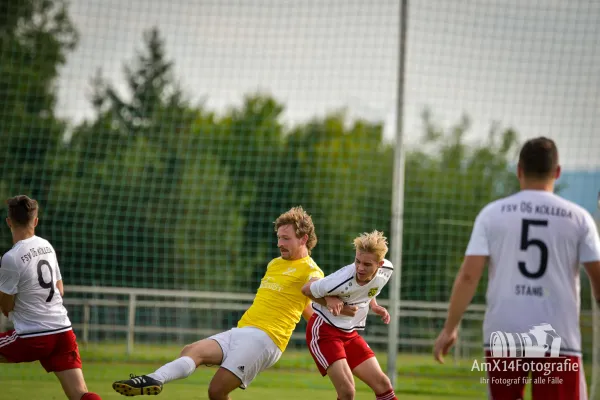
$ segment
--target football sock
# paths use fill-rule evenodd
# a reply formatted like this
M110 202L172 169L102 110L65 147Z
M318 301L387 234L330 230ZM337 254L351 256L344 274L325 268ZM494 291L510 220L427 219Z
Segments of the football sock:
M196 365L192 358L184 356L162 366L153 373L146 375L149 377L155 379L164 384L174 380L186 378L192 374L196 369Z

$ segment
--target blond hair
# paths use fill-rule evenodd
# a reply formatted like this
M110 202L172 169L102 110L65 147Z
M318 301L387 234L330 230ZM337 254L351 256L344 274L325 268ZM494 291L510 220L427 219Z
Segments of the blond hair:
M317 238L314 225L312 219L300 205L299 207L294 207L279 216L274 222L276 231L282 226L289 225L293 225L295 229L296 238L301 238L305 235L308 235L306 246L310 255L312 249L317 245Z
M363 233L357 237L353 240L353 244L356 250L360 252L364 252L369 253L376 255L378 261L382 261L388 251L388 246L387 239L382 232L376 230L369 233Z

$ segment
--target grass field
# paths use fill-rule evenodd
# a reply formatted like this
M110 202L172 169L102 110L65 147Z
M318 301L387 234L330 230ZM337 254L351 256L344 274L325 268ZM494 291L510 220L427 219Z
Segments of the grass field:
M398 382L396 388L399 399L407 400L462 399L486 399L485 385L479 381L485 373L471 372L472 359L455 366L451 359L444 366L436 365L430 356L412 355L401 355L398 360ZM320 376L308 352L286 351L280 361L270 370L261 373L246 391L237 390L231 395L232 399L248 400L252 399L271 400L279 399L300 400L329 400L337 398L329 380ZM141 375L151 372L157 367L177 356L180 348L176 346L137 346L133 354L126 355L124 345L88 345L80 347L84 365L84 372L89 389L101 395L103 399L120 399L125 398L112 391L111 385L113 381L128 378L130 373ZM2 387L0 398L4 400L57 399L65 398L53 374L46 374L38 363L14 365L4 364L0 367L0 380ZM168 383L159 398L170 399L206 399L208 385L215 368L201 367L188 379ZM357 380L357 400L375 398L369 388Z

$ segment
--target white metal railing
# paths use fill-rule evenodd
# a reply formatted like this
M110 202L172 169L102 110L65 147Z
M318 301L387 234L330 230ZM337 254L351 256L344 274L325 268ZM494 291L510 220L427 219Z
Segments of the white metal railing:
M65 286L65 301L66 308L83 307L83 313L81 323L72 326L81 333L82 342L89 342L90 331L103 332L126 332L127 342L127 350L129 354L133 351L135 333L159 333L192 334L200 336L209 336L222 330L218 329L151 326L135 326L137 307L227 310L228 311L244 311L251 305L255 294L197 291L184 291L132 288L83 286ZM399 316L443 320L446 315L448 304L441 302L411 301L401 301L399 308ZM127 325L103 324L91 323L91 310L92 306L127 307ZM464 349L481 349L480 341L474 341L459 335L459 339L455 345L454 358L460 359ZM398 345L433 346L433 339L424 337L398 337ZM485 306L480 304L472 304L462 320L483 321ZM384 344L388 342L387 335L368 335L364 338L371 343ZM123 299L82 298L80 294L117 295L124 297ZM7 329L8 321L0 313L0 332ZM389 307L389 302L386 298L377 301L385 307ZM292 339L302 339L305 335L295 333Z

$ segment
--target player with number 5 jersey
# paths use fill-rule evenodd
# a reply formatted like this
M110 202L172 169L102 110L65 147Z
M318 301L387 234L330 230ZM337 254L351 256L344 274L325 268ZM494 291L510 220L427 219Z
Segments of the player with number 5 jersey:
M36 201L22 195L8 199L8 216L6 221L11 230L13 238L13 247L3 255L0 264L0 310L13 324L14 329L0 334L0 362L15 363L39 361L47 372L55 372L68 398L72 400L99 400L101 396L88 392L81 369L82 365L75 336L73 332L67 311L63 305L64 288L55 250L47 240L35 235L35 228L38 222L38 205Z
M486 310L483 326L483 338L487 362L493 363L511 358L518 367L505 370L488 370L489 390L492 399L515 400L523 398L526 379L531 371L533 400L587 400L587 389L581 360L582 348L579 317L580 309L580 263L584 267L591 281L595 298L600 300L600 242L596 225L590 213L578 205L554 194L554 185L560 174L557 147L551 139L541 137L527 141L520 151L518 173L521 189L518 193L495 201L484 207L476 218L463 263L454 284L446 323L434 346L436 360L443 362L442 356L447 353L456 340L459 321L472 299L486 263L489 267Z

